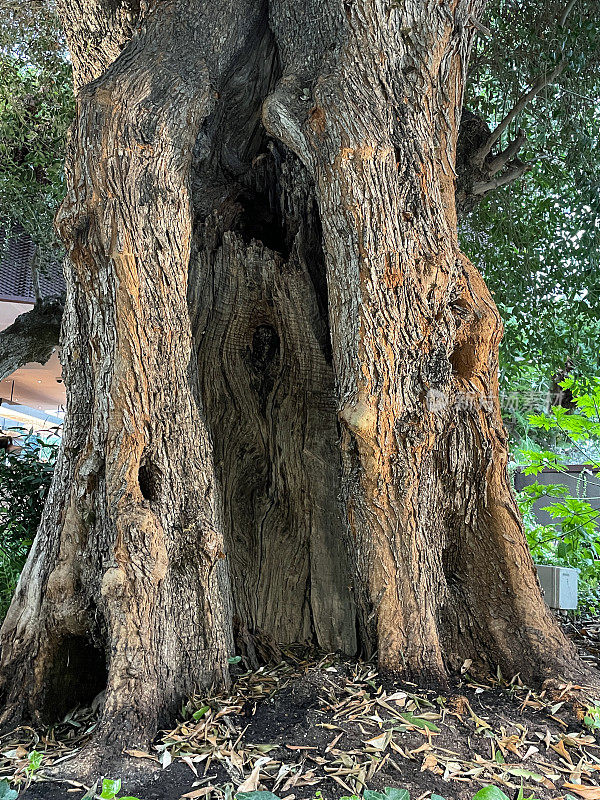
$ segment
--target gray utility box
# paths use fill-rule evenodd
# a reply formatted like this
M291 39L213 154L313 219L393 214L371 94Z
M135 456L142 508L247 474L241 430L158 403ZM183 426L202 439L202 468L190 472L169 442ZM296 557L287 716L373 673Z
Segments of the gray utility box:
M514 483L516 491L520 491L526 486L536 482L543 485L556 484L564 484L573 496L583 500L587 500L593 508L600 511L600 471L585 465L570 464L566 466L564 472L555 469L545 468L537 475L526 475L520 471L516 471L514 475ZM557 520L541 509L553 502L558 502L560 498L554 498L545 496L536 501L533 507L533 513L538 523L542 525L556 524Z
M573 610L577 608L578 602L578 569L544 565L536 565L538 575L545 601L549 607L562 610Z

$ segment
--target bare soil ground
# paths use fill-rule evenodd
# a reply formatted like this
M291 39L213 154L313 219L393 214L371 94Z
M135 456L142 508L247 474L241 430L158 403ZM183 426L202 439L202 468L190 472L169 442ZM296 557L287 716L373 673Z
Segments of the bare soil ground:
M448 799L468 800L484 785L495 784L513 798L523 784L526 794L542 800L570 795L587 800L600 800L600 737L584 723L587 706L595 703L592 690L554 682L536 692L520 684L518 677L498 676L477 680L470 675L467 663L461 680L444 692L425 690L413 684L393 682L379 675L372 664L313 654L290 648L281 663L246 673L236 666L237 675L230 693L191 700L178 726L162 734L148 753L128 751L119 773L105 776L122 779L121 795L133 795L143 800L208 798L214 800L228 796L227 786L232 790L268 789L283 798L313 798L318 788L327 800L387 786L406 788L414 800L436 794ZM20 800L60 800L83 797L87 787L78 781L53 780L54 769L64 770L89 737L95 720L92 709L78 709L52 730L38 731L24 727L0 740L0 777L8 777L21 792ZM600 623L569 625L569 631L592 666L600 652ZM43 754L42 766L31 775L28 770L32 750Z

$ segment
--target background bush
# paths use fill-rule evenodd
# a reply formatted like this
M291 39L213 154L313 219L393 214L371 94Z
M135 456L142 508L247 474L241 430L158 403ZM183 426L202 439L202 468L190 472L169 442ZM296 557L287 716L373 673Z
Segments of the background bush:
M5 453L0 458L0 619L4 618L41 518L45 500L51 481L57 454L58 445L30 435L20 452Z
M523 516L528 542L536 563L575 568L579 570L579 614L600 615L600 513L585 497L573 496L565 484L542 485L536 481L518 493L517 498ZM550 413L529 416L529 425L539 432L541 445L529 438L529 449L523 448L518 452L524 474L537 475L544 467L564 471L569 462L581 462L590 468L590 473L584 480L595 489L593 496L600 496L600 378L577 384L570 378L560 384L572 392L574 408L553 407ZM550 525L540 525L533 512L534 502L544 498L548 501L543 508L554 520Z

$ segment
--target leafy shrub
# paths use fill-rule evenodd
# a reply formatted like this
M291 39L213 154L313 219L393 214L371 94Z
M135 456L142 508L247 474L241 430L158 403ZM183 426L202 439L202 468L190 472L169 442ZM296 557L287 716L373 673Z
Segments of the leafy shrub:
M30 434L24 447L18 452L5 453L0 456L0 618L4 617L39 524L54 468L58 446L47 442Z
M596 731L600 729L600 707L592 706L587 708L587 710L583 720L584 725L592 731Z
M529 545L536 562L579 569L580 586L580 609L588 613L598 613L600 609L600 512L585 498L573 496L567 486L560 484L542 485L536 481L522 490L517 497L523 516ZM578 385L570 378L561 383L562 387L573 391L574 410L554 406L550 413L529 416L529 425L554 434L556 444L554 449L524 449L520 451L525 474L536 475L546 467L565 473L567 461L575 456L579 462L600 470L600 379L594 379ZM550 525L540 525L533 513L534 504L544 497L550 502L542 508L554 519ZM586 480L591 484L600 488L600 479L590 475Z

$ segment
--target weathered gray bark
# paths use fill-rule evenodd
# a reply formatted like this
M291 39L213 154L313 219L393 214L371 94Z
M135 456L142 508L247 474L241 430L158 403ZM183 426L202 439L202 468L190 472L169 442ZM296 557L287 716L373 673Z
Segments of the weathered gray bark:
M74 1L62 8L80 85L69 159L69 194L58 220L70 257L63 345L69 408L65 439L44 521L2 632L2 676L7 718L56 712L61 696L55 676L64 674L64 685L87 696L108 681L98 739L146 737L184 694L213 681L224 681L233 617L246 642L255 634L278 641L310 640L324 647L377 652L384 669L441 680L466 658L530 678L577 668L574 655L543 603L506 473L507 451L497 392L498 313L479 274L460 252L456 232L454 165L464 77L478 1L388 4L377 0L244 3L174 1L144 9L132 35L121 13L106 15L101 40L112 44L86 59ZM76 657L63 661L84 642L82 659L107 653L107 678L97 669L85 686ZM92 24L105 18L100 4L89 11Z
M334 386L327 320L327 302L319 217L309 176L291 153L266 143L260 119L261 104L277 76L274 41L267 29L250 63L244 60L238 67L241 74L262 72L255 82L262 90L239 97L234 78L230 95L226 94L206 137L203 155L196 164L196 240L189 286L189 300L196 340L199 386L213 438L216 470L222 496L224 532L230 567L236 615L243 629L262 632L278 642L314 640L325 649L356 651L356 635L340 496L340 462ZM237 177L214 176L221 171L222 141L233 142L226 160L237 165ZM206 186L220 185L225 199L208 208Z
M223 513L237 616L249 630L266 630L275 641L310 641L314 634L323 648L356 651L355 629L343 538L343 524L339 496L339 467L332 373L312 323L318 319L313 286L297 249L289 262L257 243L247 244L228 232L214 253L207 246L196 265L203 279L196 284L207 317L198 319L198 330L203 330L198 349L201 390L213 436L216 468L222 493Z

